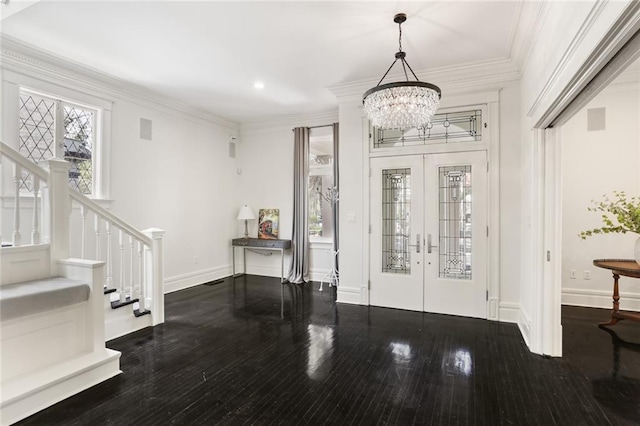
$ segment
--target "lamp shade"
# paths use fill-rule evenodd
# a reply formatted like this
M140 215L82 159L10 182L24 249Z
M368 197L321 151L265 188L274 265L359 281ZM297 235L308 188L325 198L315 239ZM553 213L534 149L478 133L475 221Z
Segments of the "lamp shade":
M244 205L240 210L238 216L237 215L237 220L249 220L257 218L254 212L251 208L246 205Z

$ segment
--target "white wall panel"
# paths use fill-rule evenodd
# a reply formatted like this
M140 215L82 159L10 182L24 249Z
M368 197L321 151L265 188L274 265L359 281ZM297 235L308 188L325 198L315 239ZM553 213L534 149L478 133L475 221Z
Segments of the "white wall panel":
M611 308L611 296L602 307L601 301L589 296L595 292L604 291L610 294L612 290L612 279L610 271L594 267L592 261L597 258L633 258L633 249L637 234L617 234L597 235L584 240L578 237L578 232L603 226L600 212L587 212L587 207L592 206L591 200L601 201L603 193L612 197L613 190L626 191L628 196L638 196L640 192L637 176L640 167L639 158L640 137L637 120L640 109L640 89L637 84L632 86L613 87L600 94L562 127L563 214L562 227L563 234L562 273L563 303ZM606 130L587 131L588 109L606 108ZM621 291L640 296L640 281L622 277L621 282ZM584 279L584 271L590 271L591 279ZM570 270L576 271L576 279L570 279ZM577 299L580 294L584 296L584 300Z

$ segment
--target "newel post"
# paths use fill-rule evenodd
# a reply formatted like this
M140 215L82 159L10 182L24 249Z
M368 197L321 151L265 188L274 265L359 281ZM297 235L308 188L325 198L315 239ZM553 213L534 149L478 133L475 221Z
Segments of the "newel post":
M152 321L152 325L164 323L165 316L164 309L164 280L163 257L163 237L166 231L156 228L151 228L143 231L152 241L152 245L145 255L145 263L147 291L145 295L147 299L151 296L151 300L145 304L151 311Z
M71 204L68 179L69 174L69 163L63 160L57 159L52 159L41 164L49 171L48 194L47 206L49 219L50 248L51 262L51 272L57 271L57 260L68 259L70 250L70 222Z

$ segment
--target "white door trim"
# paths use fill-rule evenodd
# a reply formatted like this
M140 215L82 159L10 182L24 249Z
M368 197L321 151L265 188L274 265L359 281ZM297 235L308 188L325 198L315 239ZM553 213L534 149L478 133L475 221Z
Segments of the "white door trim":
M471 105L476 106L485 103L486 107L486 115L483 120L487 127L483 129L483 142L475 149L468 150L486 150L489 167L487 186L488 196L488 222L489 226L487 276L487 287L488 293L487 320L501 321L500 304L500 204L500 135L499 90L479 95L475 94L459 95L452 99L459 107L448 106L447 111L464 110ZM370 238L369 234L370 216L370 158L377 156L370 151L370 135L369 120L362 118L362 150L365 167L363 167L362 182L363 193L362 200L362 229L363 235L362 282L360 298L362 305L369 305L370 258ZM502 320L513 322L513 308L505 307L506 311ZM426 149L419 152L411 152L425 154L432 153ZM402 155L399 151L387 155Z

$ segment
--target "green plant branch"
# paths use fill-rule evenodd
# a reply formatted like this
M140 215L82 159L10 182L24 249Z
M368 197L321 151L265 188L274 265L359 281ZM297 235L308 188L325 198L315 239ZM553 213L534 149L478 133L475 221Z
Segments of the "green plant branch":
M598 234L621 233L625 233L630 232L640 234L640 197L627 197L624 191L613 191L613 201L605 194L602 201L597 202L592 200L593 207L587 207L587 210L593 212L603 212L601 218L605 226L580 232L578 236L582 239Z

